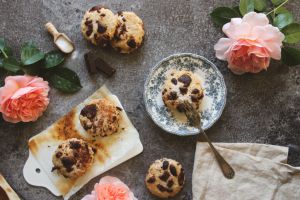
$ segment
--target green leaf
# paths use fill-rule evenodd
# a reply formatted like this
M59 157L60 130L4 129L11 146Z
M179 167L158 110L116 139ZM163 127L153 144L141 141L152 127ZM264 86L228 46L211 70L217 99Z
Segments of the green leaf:
M267 0L254 0L254 6L255 10L260 11L260 12L265 10L267 7Z
M299 65L300 63L300 50L292 47L283 47L282 50L282 62L286 64L287 65L292 66Z
M238 13L234 10L228 7L219 7L215 9L210 13L210 17L211 15L213 21L218 25L222 25L221 26L229 22L230 22L231 18L240 17L239 13Z
M7 58L4 58L3 61L3 68L11 72L14 72L15 73L19 71L20 69L21 71L21 64L15 59L11 57Z
M289 12L286 8L282 7L279 7L279 8L275 10L275 14L289 13Z
M254 0L240 0L240 2L239 6L240 12L243 16L249 12L254 11Z
M0 57L0 68L3 68L3 58Z
M78 76L75 72L67 68L63 67L57 67L52 69L46 73L46 78L50 83L53 87L63 92L68 93L72 93L76 92L82 88L79 77Z
M284 2L286 0L271 0L271 2L274 3L272 4L276 6Z
M282 29L282 33L284 33L285 37L284 42L292 44L298 43L300 40L300 24L296 23L293 23L289 25Z
M231 8L235 11L236 11L237 14L238 12L240 18L241 16L241 12L240 14L239 6L235 6Z
M64 54L63 54L59 51L50 51L52 52L48 52L45 56L44 65L45 68L51 68L57 66L63 62L64 60Z
M0 50L3 51L5 46L5 43L4 38L0 38Z
M32 42L29 42L24 44L21 50L21 60L24 65L30 65L35 63L43 59L45 55L38 49L37 48Z
M281 29L290 24L293 22L293 15L289 12L287 13L283 13L276 16L273 23L274 23L274 25L278 27L280 29Z

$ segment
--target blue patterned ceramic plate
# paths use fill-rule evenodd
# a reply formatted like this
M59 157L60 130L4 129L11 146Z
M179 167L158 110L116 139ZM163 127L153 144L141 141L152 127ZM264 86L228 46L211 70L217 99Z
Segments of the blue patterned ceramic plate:
M152 70L145 84L144 93L144 99L146 110L156 124L167 132L182 136L193 135L198 133L197 129L189 126L185 116L174 116L164 104L162 100L162 89L168 73L175 70L186 70L191 71L199 77L203 88L204 88L204 97L200 107L202 122L202 128L205 130L209 128L218 120L221 115L226 103L226 86L222 75L215 65L204 57L194 54L185 53L181 54L176 54L168 57L159 62Z

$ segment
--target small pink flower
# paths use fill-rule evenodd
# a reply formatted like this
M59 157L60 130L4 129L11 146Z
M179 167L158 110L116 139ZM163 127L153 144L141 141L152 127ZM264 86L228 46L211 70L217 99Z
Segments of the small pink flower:
M217 59L228 61L228 66L234 74L242 74L247 72L256 73L268 68L271 58L278 60L281 60L281 50L282 42L284 39L284 35L280 32L278 28L269 24L269 21L266 15L261 13L249 12L242 18L232 18L230 22L224 25L222 30L226 34L228 38L221 38L214 47Z
M5 78L5 85L0 88L0 112L2 113L4 120L14 123L21 122L19 121L25 122L34 121L38 119L46 109L49 103L48 93L49 89L48 83L41 78L25 75L23 76L9 76Z
M117 178L108 176L101 178L100 182L95 185L94 190L90 195L86 195L82 200L137 200L134 196L134 195L127 186L121 181Z

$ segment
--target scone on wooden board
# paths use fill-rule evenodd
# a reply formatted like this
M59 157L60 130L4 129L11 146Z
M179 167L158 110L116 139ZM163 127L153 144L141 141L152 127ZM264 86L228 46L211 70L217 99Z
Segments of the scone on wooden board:
M6 181L0 172L0 200L20 200L20 199L13 189L10 186Z
M45 187L51 191L55 196L62 196L66 199L68 199L93 178L129 159L142 152L143 148L139 136L139 134L130 121L117 97L111 93L104 85L97 91L83 102L74 108L68 113L41 133L31 138L28 143L29 147L29 157L24 167L23 172L26 181L32 185ZM85 131L80 121L80 114L86 105L88 105L92 102L100 99L104 99L110 102L120 109L120 117L118 129L116 133L104 137L100 136L94 137ZM77 147L69 147L67 143L63 143L73 138L84 141L90 145L94 152L92 163L83 175L77 177L78 173L72 174L72 170L79 171L76 165L69 167L70 173L64 174L71 177L66 178L58 171L53 169L55 162L51 162L55 153L59 152L59 146L64 144L65 148L70 149ZM70 158L69 150L61 152L63 157L65 155ZM70 164L70 159L64 164L66 166ZM72 157L71 161L77 163Z

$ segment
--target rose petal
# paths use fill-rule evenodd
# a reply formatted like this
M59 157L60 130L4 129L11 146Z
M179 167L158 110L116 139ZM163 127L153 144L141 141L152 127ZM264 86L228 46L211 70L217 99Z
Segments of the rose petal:
M250 12L245 15L244 16L242 20L243 22L247 23L252 27L261 26L265 26L269 24L269 20L265 14L253 12Z
M227 51L229 49L233 42L234 41L228 38L222 38L214 45L214 49L216 52L216 57L221 60L227 60L226 50Z

